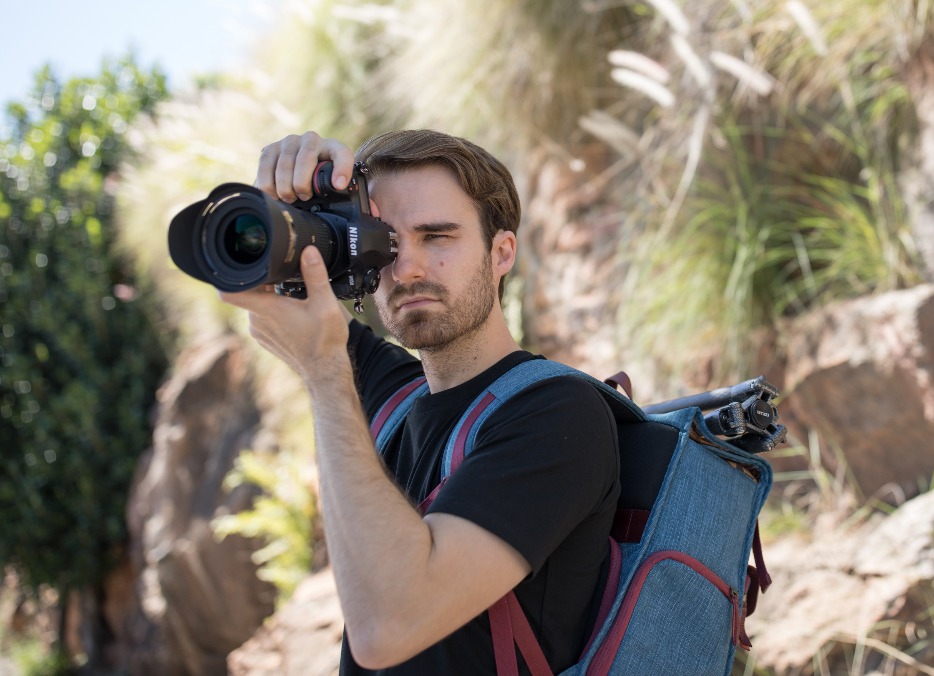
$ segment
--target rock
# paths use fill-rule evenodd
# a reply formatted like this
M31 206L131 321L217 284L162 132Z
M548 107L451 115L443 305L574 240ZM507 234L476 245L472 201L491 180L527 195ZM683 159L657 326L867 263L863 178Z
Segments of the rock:
M934 285L922 285L910 289L838 303L795 320L789 328L784 390L786 397L779 407L783 420L798 437L806 440L808 429L819 431L828 468L833 472L839 469L834 448L839 450L856 485L865 496L890 492L907 498L918 494L934 473Z
M793 538L765 545L765 556L774 585L760 597L757 610L747 620L756 668L789 675L818 673L837 674L862 673L919 674L919 665L934 665L934 649L925 633L931 629L929 610L934 602L934 491L910 500L888 517L878 516L848 531L838 528L817 532L809 543ZM822 654L823 669L814 667L814 658ZM852 659L861 660L861 667L852 668Z
M239 649L232 652L228 659L229 673L233 676L330 676L338 672L343 624L343 618L331 572L328 568L307 578L300 584L293 596L255 635Z
M262 545L235 535L218 542L209 524L218 514L240 511L249 505L255 492L244 486L230 493L221 484L242 449L267 447L251 385L250 370L240 340L232 336L191 347L179 358L173 378L159 391L159 411L154 434L154 447L138 469L128 506L128 520L131 542L128 568L118 571L110 586L114 591L105 612L117 639L118 665L135 675L198 675L226 674L226 655L247 640L274 609L274 589L258 579L251 554Z

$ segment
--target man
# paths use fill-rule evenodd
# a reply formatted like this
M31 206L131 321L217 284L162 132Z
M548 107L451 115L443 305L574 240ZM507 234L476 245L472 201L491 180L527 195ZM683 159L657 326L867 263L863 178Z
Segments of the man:
M368 140L356 155L370 167L369 185L374 211L398 233L398 256L384 271L375 299L383 323L401 345L419 351L420 361L353 320L332 293L318 249L305 248L300 264L309 295L305 301L277 296L266 290L221 295L224 300L249 311L252 336L301 375L312 399L325 535L346 625L341 673L446 674L493 674L495 668L487 609L513 588L554 672L574 664L585 646L597 612L610 527L619 489L615 423L602 397L589 385L571 377L546 380L513 397L483 424L471 453L422 517L416 507L439 483L441 453L450 431L479 392L514 365L535 357L523 351L511 336L501 307L502 281L515 263L519 202L509 171L486 151L462 139L431 131L400 131ZM345 187L355 156L345 145L310 132L266 146L259 163L256 185L284 202L309 198L312 172L319 161L333 160L335 187ZM379 459L367 426L387 397L423 371L431 393L418 401Z

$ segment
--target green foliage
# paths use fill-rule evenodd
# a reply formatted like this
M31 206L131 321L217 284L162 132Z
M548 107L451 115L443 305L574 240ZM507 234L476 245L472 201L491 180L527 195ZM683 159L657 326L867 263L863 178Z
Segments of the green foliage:
M48 651L39 640L16 641L10 648L10 656L23 676L64 676L74 672L66 655L59 650Z
M118 164L127 154L126 131L136 115L150 112L165 95L164 77L157 72L143 72L129 60L104 63L100 76L59 82L47 67L37 75L32 95L8 108L9 133L0 140L0 447L3 453L0 477L0 509L4 523L0 533L0 566L14 565L28 588L48 583L60 589L97 583L125 537L124 514L127 492L138 454L150 444L149 412L166 365L164 351L149 319L152 300L137 285L128 264L113 251L113 191Z
M212 522L215 534L222 538L234 533L249 537L265 538L267 545L253 554L253 559L260 567L258 577L273 584L279 590L279 603L290 597L295 588L311 569L314 551L313 520L316 512L314 496L303 479L305 472L311 465L310 453L280 453L273 457L246 450L238 458L234 468L225 479L225 486L229 491L243 484L252 484L262 489L263 494L254 499L251 509L219 517Z
M911 98L886 50L890 35L855 42L850 35L864 29L844 0L822 8L829 47L804 36L762 29L762 40L750 41L766 71L777 75L783 86L767 99L752 101L737 96L734 83L718 73L717 104L693 140L703 142L696 171L678 177L691 179L683 203L672 200L678 208L648 219L645 235L631 255L630 289L639 289L622 313L640 329L639 342L644 354L659 357L676 373L700 357L696 346L717 346L709 374L717 381L747 376L762 328L782 328L783 319L839 299L909 287L921 281L921 265L898 180L908 161L903 150L917 130ZM716 47L738 53L743 47L724 31ZM674 195L675 176L659 172L660 182ZM763 12L762 22L784 10L777 6ZM666 155L682 156L677 148L664 144ZM692 111L696 103L681 106Z

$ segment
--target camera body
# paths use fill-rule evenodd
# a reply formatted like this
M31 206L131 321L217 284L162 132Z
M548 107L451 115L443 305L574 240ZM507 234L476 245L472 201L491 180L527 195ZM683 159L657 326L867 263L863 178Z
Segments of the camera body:
M312 197L308 200L288 203L272 198L253 186L237 183L225 183L212 190L208 197L185 208L174 217L169 225L168 244L170 256L182 271L223 291L240 291L271 283L280 295L305 299L307 291L300 272L300 254L306 245L318 248L325 263L332 289L338 298L355 300L355 310L362 311L362 298L376 291L380 282L380 270L396 258L396 232L370 213L366 165L356 163L348 186L341 190L335 189L331 180L332 162L321 162L315 169L312 181Z

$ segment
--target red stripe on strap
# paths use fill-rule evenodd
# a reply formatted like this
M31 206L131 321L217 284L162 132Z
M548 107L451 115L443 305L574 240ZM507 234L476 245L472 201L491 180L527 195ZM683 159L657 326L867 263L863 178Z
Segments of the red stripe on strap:
M538 641L514 593L510 592L488 609L497 672L497 676L518 676L518 667L514 645L518 647L532 676L554 676Z
M514 593L510 592L506 597L509 608L509 615L515 640L532 676L554 676L539 643Z
M611 536L609 540L610 550L610 558L607 575L601 602L591 636L586 647L582 653L581 658L589 651L602 626L606 620L613 605L617 594L622 564L622 554L617 542Z
M506 597L503 597L488 609L496 668L497 676L518 676L518 668L511 622L509 616L509 609Z
M762 548L759 530L759 523L757 519L755 527L752 550L756 567L758 572L760 589L764 593L773 582L766 568Z
M389 416L393 413L409 394L422 385L427 380L423 377L415 380L399 389L384 405L370 426L371 436L375 440Z
M463 460L467 436L468 436L475 422L489 404L496 399L492 393L488 392L472 410L461 427L456 438L452 453L450 475L457 469Z

